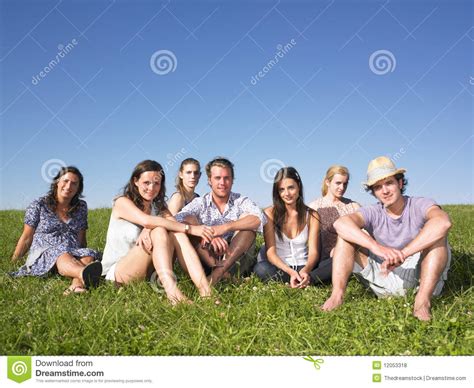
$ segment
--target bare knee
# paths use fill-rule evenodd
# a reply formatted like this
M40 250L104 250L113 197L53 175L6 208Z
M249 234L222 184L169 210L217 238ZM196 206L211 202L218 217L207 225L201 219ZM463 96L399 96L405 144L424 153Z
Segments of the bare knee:
M256 233L255 231L243 230L242 231L238 231L235 236L234 239L238 238L240 240L249 241L253 241L256 237Z
M169 237L168 231L165 228L161 227L157 227L153 229L151 233L151 237L153 242L158 241L168 241Z
M423 250L421 256L423 257L427 255L436 249L441 252L444 250L448 251L447 250L447 238L441 238L433 243L432 245L428 247Z
M70 268L76 264L76 259L68 253L65 253L58 257L56 261L56 267L58 271L59 275L66 276L66 273L68 273Z
M85 256L87 257L82 257L80 260L82 263L86 265L91 263L95 260L90 256Z
M334 248L334 256L341 253L342 251L345 255L349 254L353 255L356 251L358 247L357 245L352 243L345 240L339 236L337 238L336 244Z
M420 256L422 269L430 267L432 265L436 265L437 262L439 265L444 266L448 260L449 253L448 251L447 238L443 238L438 240L430 246L426 248L422 251Z

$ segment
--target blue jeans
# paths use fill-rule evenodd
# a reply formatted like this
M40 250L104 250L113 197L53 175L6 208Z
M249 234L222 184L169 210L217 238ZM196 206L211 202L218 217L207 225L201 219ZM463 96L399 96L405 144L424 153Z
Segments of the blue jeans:
M286 282L290 282L290 277L287 273L270 263L267 258L265 245L263 245L260 250L257 259L257 263L254 268L255 275L265 282L271 280ZM327 284L331 282L332 268L332 258L323 258L309 274L311 278L311 284ZM299 272L304 266L297 266L292 268Z
M261 248L257 257L257 263L254 268L254 272L259 279L265 282L272 280L275 281L288 282L290 281L290 277L287 273L270 263L267 258L265 244ZM292 266L292 268L299 272L304 266Z

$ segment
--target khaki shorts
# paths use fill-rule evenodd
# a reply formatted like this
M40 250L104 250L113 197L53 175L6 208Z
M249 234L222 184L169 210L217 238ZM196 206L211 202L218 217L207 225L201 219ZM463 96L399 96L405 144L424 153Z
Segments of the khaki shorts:
M406 296L407 290L417 288L419 285L420 269L421 263L420 257L421 253L414 254L406 259L402 265L391 271L386 275L381 272L381 265L384 260L370 252L367 266L363 269L356 264L353 272L357 279L367 286L371 288L374 293L379 297L396 296ZM438 281L433 292L433 296L438 296L442 291L444 284L447 279L447 275L451 262L451 250L448 245L448 261L445 268Z

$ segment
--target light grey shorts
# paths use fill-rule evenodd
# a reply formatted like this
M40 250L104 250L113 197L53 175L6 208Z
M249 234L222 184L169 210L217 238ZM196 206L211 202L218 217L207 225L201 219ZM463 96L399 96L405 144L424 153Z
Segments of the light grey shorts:
M354 274L362 283L371 288L374 293L379 297L396 296L404 296L409 289L417 288L419 284L420 270L421 261L420 258L421 253L414 254L406 259L403 264L387 274L381 273L381 265L384 260L370 252L367 266L363 269L356 264L354 268ZM440 294L447 278L447 273L450 267L451 261L451 250L448 245L448 261L445 268L438 281L432 294L436 296Z

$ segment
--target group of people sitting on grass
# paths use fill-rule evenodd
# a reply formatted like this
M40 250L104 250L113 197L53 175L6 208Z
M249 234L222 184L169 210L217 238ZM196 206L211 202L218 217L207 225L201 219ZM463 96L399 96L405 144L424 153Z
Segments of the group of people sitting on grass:
M272 193L273 205L263 211L249 198L232 191L234 179L234 166L228 159L219 157L212 160L204 167L211 191L201 197L194 191L202 174L199 162L191 158L182 161L176 181L176 190L166 204L164 169L157 161L146 160L136 165L121 195L114 199L103 255L86 247L87 205L82 199L83 176L75 166L62 168L52 182L48 194L32 202L26 210L24 228L13 255L15 261L29 252L26 262L13 276L43 276L53 271L73 280L65 294L86 292L88 288L97 286L102 277L121 286L137 280L157 278L172 304L189 301L179 288L173 269L175 258L192 280L202 297L211 297L211 286L226 278L253 273L263 281L281 281L293 288L332 283L332 294L321 307L323 311L330 311L342 305L347 284L352 273L378 296L403 295L410 289L417 288L413 313L420 320L431 320L431 297L441 292L450 266L451 256L447 238L451 224L448 215L430 198L403 196L407 183L404 169L398 169L388 157L378 157L369 163L365 188L379 201L374 205L362 207L344 196L349 182L349 170L345 167L336 165L329 168L322 182L322 196L309 204L305 204L301 177L294 167L283 167L275 174ZM265 243L255 258L255 241L257 232L263 232Z

